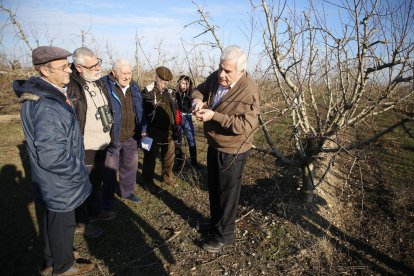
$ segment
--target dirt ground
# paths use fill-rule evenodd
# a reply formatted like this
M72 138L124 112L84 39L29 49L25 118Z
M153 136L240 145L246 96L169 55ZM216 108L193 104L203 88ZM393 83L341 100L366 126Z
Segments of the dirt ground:
M244 175L237 222L235 243L227 246L219 253L214 254L203 251L199 245L208 235L198 230L198 224L208 221L209 210L206 186L205 141L198 127L198 144L199 158L204 167L201 171L194 171L188 163L177 177L180 186L174 189L159 182L159 169L157 165L157 190L151 194L137 185L137 194L144 200L136 205L118 198L114 208L118 215L113 221L99 223L106 233L96 239L88 239L79 234L75 236L75 248L82 256L94 262L97 266L90 275L339 275L414 275L414 207L412 179L402 179L399 188L392 183L385 165L375 157L379 148L367 152L358 160L358 169L351 173L352 177L346 177L355 160L346 157L336 164L349 164L335 168L336 173L325 183L316 188L314 205L303 204L299 173L293 169L278 167L273 158L253 151ZM30 183L28 162L19 121L13 116L7 121L4 116L0 121L0 153L1 159L0 186L1 214L2 218L0 259L2 263L0 275L37 275L42 258L36 213L42 212L34 203ZM137 183L140 184L140 167L137 176ZM142 162L142 153L140 152L140 166Z

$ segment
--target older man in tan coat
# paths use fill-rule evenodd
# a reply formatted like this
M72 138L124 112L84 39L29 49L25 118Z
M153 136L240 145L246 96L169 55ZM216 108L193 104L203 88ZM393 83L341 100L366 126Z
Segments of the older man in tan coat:
M234 233L237 208L240 194L242 173L252 145L252 135L258 124L257 116L259 111L259 90L257 85L246 73L247 57L239 46L229 46L223 50L220 60L219 70L213 73L193 91L193 109L198 120L204 122L204 132L209 145L207 156L208 183L211 217L209 227L211 231L212 238L203 244L202 248L210 252L217 252L226 244L234 242Z

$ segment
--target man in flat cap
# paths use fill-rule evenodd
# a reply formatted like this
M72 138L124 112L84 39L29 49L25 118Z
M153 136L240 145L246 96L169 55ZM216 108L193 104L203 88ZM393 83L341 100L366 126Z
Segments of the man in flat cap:
M69 75L71 71L67 58L71 53L61 48L49 46L41 46L32 51L32 62L41 77L32 77L27 80L18 80L13 82L13 88L22 103L21 118L27 145L36 200L40 201L45 207L43 219L43 224L40 228L44 241L45 272L53 273L57 275L77 275L85 273L93 269L93 264L76 264L73 255L73 240L75 228L75 209L83 203L91 192L91 185L88 178L88 171L84 162L84 151L83 140L74 110L66 96L66 86L69 82Z
M143 168L142 171L143 188L149 190L153 190L154 186L153 178L156 162L156 157L161 149L162 175L163 182L174 187L176 186L172 171L173 167L175 146L174 141L174 134L177 130L175 118L176 107L172 95L172 90L167 88L168 83L173 77L171 71L167 68L162 66L155 69L155 81L148 85L143 89L144 105L144 110L148 125L148 137L153 139L150 151L144 150Z
M137 82L132 79L132 66L127 60L117 59L113 65L112 72L102 78L110 97L113 113L113 124L111 132L111 140L107 150L105 162L105 175L103 179L103 209L106 213L111 211L112 207L116 184L116 173L119 172L119 180L121 197L134 203L138 203L142 200L135 194L136 176L138 168L138 144L142 136L146 136L146 121L143 112L143 104L141 92Z

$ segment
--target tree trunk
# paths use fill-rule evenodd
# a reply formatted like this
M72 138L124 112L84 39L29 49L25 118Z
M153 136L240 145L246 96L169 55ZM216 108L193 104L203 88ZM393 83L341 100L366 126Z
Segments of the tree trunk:
M303 187L304 199L305 203L313 203L314 195L314 166L313 162L308 164L304 164L301 169L302 173Z

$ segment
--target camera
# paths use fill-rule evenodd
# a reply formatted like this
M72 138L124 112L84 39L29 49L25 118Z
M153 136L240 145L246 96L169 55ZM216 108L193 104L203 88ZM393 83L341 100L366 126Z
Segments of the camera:
M110 131L113 120L113 118L110 109L108 105L104 105L97 108L97 112L96 112L95 116L97 120L101 120L101 122L103 126L103 130L104 132L108 132Z

